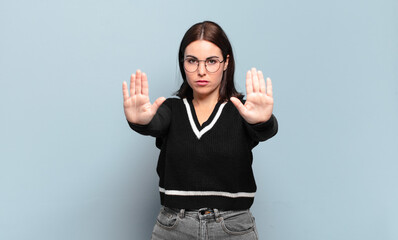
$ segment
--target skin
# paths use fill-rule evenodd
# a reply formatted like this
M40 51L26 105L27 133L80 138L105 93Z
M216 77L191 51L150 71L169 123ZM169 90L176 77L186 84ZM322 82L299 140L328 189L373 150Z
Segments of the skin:
M257 71L256 68L253 68L247 72L246 77L246 101L244 105L242 104L240 100L234 97L230 98L231 102L235 105L241 115L247 122L251 124L255 124L268 121L272 115L274 100L273 101L272 83L270 78L268 76L266 83L265 82L263 74L261 71Z
M271 79L267 78L266 83L262 72L253 68L246 73L246 101L243 105L240 100L234 97L230 99L241 115L248 123L253 124L264 122L270 119L273 109L273 96ZM127 82L123 82L123 87L124 110L126 118L129 122L142 125L149 124L161 104L165 101L165 97L159 97L152 105L148 95L148 84L147 75L139 70L130 76L130 89L128 90ZM203 62L200 62L197 72L190 73L185 71L188 83L193 90L193 102L198 119L201 124L208 119L218 100L220 84L223 72L228 66L228 57L225 62L221 63L220 69L214 73L207 72ZM185 56L191 55L197 57L200 61L212 56L218 56L223 61L221 51L217 46L210 42L203 40L199 40L193 42L186 47L185 52ZM195 82L200 79L203 79L209 82L206 86L200 86Z
M189 72L185 71L187 81L189 85L193 90L193 103L197 117L200 125L208 119L219 99L219 90L224 70L226 70L228 65L228 57L224 60L221 49L211 42L203 40L198 40L189 44L185 49L184 58L189 57L194 57L200 60L204 60L208 58L213 57L223 62L220 64L220 68L215 72L207 72L204 61L200 61L197 71L193 72ZM209 82L204 86L197 83L198 80L205 80Z
M217 72L211 73L206 70L204 62L200 62L197 71L192 73L185 71L187 81L190 86L193 90L193 98L199 102L207 101L212 100L217 102L219 95L219 89L223 74L223 71L227 69L228 63L228 55L224 62L224 59L222 55L221 49L214 44L208 41L202 40L198 40L191 43L186 47L184 57L191 56L196 58L200 60L204 60L210 57L214 57L222 62ZM195 82L199 80L205 80L209 82L206 86L200 86Z

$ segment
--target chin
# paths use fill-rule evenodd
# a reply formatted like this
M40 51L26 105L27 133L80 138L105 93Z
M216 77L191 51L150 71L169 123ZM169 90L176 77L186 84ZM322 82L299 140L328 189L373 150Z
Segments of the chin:
M197 95L206 96L207 96L211 95L215 92L208 89L207 90L201 89L202 90L197 91L199 90L194 90L194 91Z

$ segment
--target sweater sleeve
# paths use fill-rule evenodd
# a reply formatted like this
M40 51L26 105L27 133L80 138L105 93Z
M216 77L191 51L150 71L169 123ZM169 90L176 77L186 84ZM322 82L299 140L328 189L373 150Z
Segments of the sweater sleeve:
M249 134L253 140L258 142L260 141L264 141L274 136L278 131L278 123L276 117L272 114L270 119L267 121L262 123L254 124L250 124L245 121L245 124Z
M158 109L155 115L149 124L145 125L134 124L134 123L127 121L131 129L143 135L149 135L155 137L161 137L165 135L167 133L171 119L171 104L168 98Z

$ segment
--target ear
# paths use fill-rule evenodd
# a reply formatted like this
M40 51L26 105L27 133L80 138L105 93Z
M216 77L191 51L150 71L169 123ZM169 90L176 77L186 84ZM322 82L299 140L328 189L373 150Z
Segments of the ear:
M229 60L229 56L228 54L225 60L225 63L223 71L227 71L226 70L228 66Z

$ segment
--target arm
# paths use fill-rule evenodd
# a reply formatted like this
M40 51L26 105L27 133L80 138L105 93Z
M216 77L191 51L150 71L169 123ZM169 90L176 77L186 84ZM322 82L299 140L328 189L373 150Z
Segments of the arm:
M274 136L278 131L278 123L276 117L272 114L271 118L267 121L262 123L256 124L250 124L246 122L245 121L246 130L247 128L249 134L252 138L253 140L258 142L260 141L264 141Z
M267 78L266 84L262 72L252 68L251 71L248 71L246 77L246 82L247 100L243 102L233 96L231 100L236 107L242 117L245 121L245 125L250 135L254 141L264 141L270 138L276 134L278 130L278 124L276 118L272 113L273 109L273 95L271 79Z
M171 109L169 104L169 100L166 100L158 109L155 115L152 119L150 123L146 125L135 124L131 122L127 121L131 129L143 135L149 135L155 137L161 137L165 135L167 133L171 118Z

